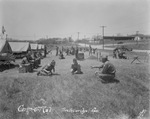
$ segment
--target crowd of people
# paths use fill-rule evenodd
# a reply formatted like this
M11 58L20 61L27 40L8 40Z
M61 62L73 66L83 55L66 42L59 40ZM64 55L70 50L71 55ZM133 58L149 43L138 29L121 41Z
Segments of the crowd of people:
M97 48L92 48L90 44L89 47L89 48L80 47L80 48L76 45L74 48L73 46L69 48L69 47L64 48L62 45L62 48L58 48L60 47L56 46L56 56L59 56L59 59L65 59L64 54L65 52L66 54L66 56L73 55L75 55L75 58L78 59L78 55L79 51L86 52L84 51L88 51L89 52L89 56L91 56L91 55L96 53Z
M73 62L70 67L71 68L70 72L72 75L75 74L83 74L81 67L81 66L78 62L78 56L79 50L85 50L77 47L79 46L73 47L73 46L70 48L66 48L62 47L61 50L57 45L56 48L56 56L59 56L59 59L65 59L63 52L64 53L65 51L66 55L73 55L76 57L72 60ZM92 70L94 68L98 68L99 70L100 71L96 71L95 74L96 75L100 78L102 82L106 82L110 80L113 80L115 77L116 70L114 65L108 60L108 56L103 56L101 61L102 61L103 64L99 66L91 66ZM47 64L39 71L37 73L38 76L53 76L51 75L55 74L55 68L56 64L55 60L53 60ZM20 67L22 67L29 64L34 64L35 60L40 58L41 60L41 56L42 56L40 52L28 52L28 53L22 60ZM116 48L113 52L115 57L120 57L120 50ZM93 51L92 53L93 50L91 46L89 46L89 55L92 55ZM37 65L33 65L33 68L37 68Z
M100 71L96 71L95 74L97 76L101 79L102 82L107 82L114 79L116 75L114 74L116 74L116 70L114 65L108 60L108 56L103 56L101 61L102 61L103 64L99 66L91 66L92 70L94 68L98 68L99 70ZM83 74L83 72L81 68L81 66L78 62L78 58L77 60L78 54L78 50L79 50L77 46L75 47L77 48L71 47L70 49L68 48L65 49L62 47L61 51L60 48L56 46L56 56L60 56L59 57L60 60L60 57L64 57L63 52L66 52L66 55L69 55L73 53L75 56L72 61L73 61L73 62L70 67L71 68L70 72L72 75L77 74ZM51 75L55 74L55 67L56 63L55 60L52 60L52 61L43 67L37 74L39 76L53 76ZM93 54L91 52L92 47L90 50L89 48L89 53L90 53L89 55Z
M119 59L127 59L127 57L125 51L121 48L115 48L113 51L113 57Z
M66 47L68 48L64 48L62 45L62 48L59 48L57 45L56 48L56 56L59 56L59 59L65 59L64 54L65 52L67 56L71 55L75 55L76 58L78 58L79 49L78 46L74 47L73 46L70 48Z
M31 52L29 51L23 58L19 67L21 68L29 65L32 67L30 68L32 72L32 69L37 68L38 68L38 67L40 63L40 59L41 61L42 56L41 52ZM30 72L30 71L29 70L29 72Z

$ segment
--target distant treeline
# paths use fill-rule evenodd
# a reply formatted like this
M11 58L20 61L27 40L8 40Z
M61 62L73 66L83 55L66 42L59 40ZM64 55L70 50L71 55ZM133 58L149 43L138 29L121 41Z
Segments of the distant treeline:
M52 38L44 39L46 38L42 38L36 41L37 43L46 44L54 44L67 43L72 42L74 41L70 38Z
M9 38L7 38L7 41L16 42L25 42L36 43L38 41L28 40L21 40Z

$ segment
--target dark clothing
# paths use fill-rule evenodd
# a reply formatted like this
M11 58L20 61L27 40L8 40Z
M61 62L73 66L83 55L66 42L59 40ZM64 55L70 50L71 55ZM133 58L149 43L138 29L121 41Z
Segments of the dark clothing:
M71 70L72 74L76 73L77 74L82 74L83 72L81 70L81 66L78 64L72 64L71 66Z
M60 52L59 57L59 59L65 59L65 58L62 52Z
M66 55L69 55L69 49L67 47L66 51Z
M21 63L22 64L28 64L29 63L27 59L23 59Z
M75 54L75 58L78 59L78 48L76 48Z
M89 49L89 55L93 54L92 53L92 48L90 44Z
M103 68L101 73L104 74L108 74L115 75L116 70L113 64L112 64L108 61L106 62L102 65L102 69Z
M56 46L56 57L58 55L59 47Z
M127 55L126 57L125 52L123 52L123 51L118 54L118 55L120 59L127 59Z
M94 73L98 75L101 80L102 78L102 81L110 81L114 79L115 77L116 70L113 64L112 64L108 61L107 61L99 68L103 68L101 72L95 72L97 73Z
M28 61L29 62L35 59L33 58L29 53L26 57Z
M77 65L73 64L72 63L71 68L75 71L77 71L79 66L77 63Z
M54 66L50 65L51 66L45 66L44 69L48 71L50 71L54 70Z
M114 79L115 77L115 75L105 74L103 74L99 73L98 75L100 76L98 77L102 79L102 81L107 81L108 82Z

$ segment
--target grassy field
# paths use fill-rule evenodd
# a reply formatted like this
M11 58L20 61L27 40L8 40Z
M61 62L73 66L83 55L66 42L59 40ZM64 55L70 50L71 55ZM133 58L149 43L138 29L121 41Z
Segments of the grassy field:
M123 60L113 59L110 54L109 60L115 65L117 71L116 78L120 82L116 83L114 82L103 84L105 83L101 83L100 79L93 74L98 69L91 69L90 66L93 65L102 65L94 56L89 57L87 52L85 55L85 61L79 61L83 72L83 74L73 75L70 73L70 69L74 56L66 56L66 59L60 61L55 55L55 51L42 60L41 65L45 65L53 59L56 61L56 72L60 75L55 75L50 77L42 76L36 76L37 71L41 70L41 67L37 69L32 73L27 73L23 74L18 72L18 68L15 68L1 72L0 73L0 119L135 119L139 118L139 116L143 119L149 119L149 75L150 77L149 68L149 64L143 57L141 60L142 63L136 63L136 62L131 65L132 57L128 60ZM18 106L23 105L24 103L24 107L35 107L44 105L52 108L52 111L48 113L36 112L29 112L28 116L25 112L18 112ZM66 112L72 109L73 110L87 110L89 111L84 113L80 112ZM94 113L91 110L95 108L99 111ZM46 101L44 104L40 101L41 99ZM145 111L142 116L140 114L144 109ZM111 54L111 50L106 52ZM16 63L20 63L19 59Z

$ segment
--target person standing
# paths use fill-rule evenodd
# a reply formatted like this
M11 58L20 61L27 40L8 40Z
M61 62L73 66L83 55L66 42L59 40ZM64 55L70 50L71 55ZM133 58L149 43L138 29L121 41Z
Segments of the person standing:
M60 47L56 46L56 56L58 56L59 48Z
M75 54L75 58L78 59L78 47L76 45Z
M89 47L89 57L92 53L92 48L90 44Z
M66 55L69 55L69 48L67 46L66 51Z
M62 45L62 54L64 51L64 47Z

